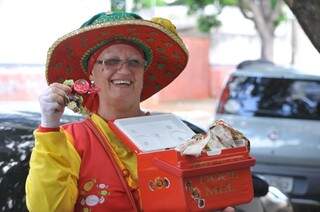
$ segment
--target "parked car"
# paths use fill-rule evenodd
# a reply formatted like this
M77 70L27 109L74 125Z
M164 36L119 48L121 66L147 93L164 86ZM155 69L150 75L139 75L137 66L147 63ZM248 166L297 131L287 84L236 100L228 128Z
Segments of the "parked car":
M284 68L267 62L255 61L247 61L240 64L237 69L230 76L224 88L217 107L216 119L222 119L245 134L251 142L251 153L256 159L256 164L253 168L253 172L266 180L269 184L278 188L289 196L295 211L307 212L320 211L320 96L320 76L301 73L302 72L289 68Z
M24 111L14 112L9 112L10 110L4 113L0 112L0 210L5 212L14 211L22 212L27 211L25 203L25 181L28 173L30 156L32 148L34 144L33 130L39 125L40 115L38 112L28 112ZM243 206L239 206L238 211L253 212L276 212L280 210L273 210L274 208L278 209L282 209L282 212L292 212L287 197L277 189L270 188L268 193L268 186L265 181L256 176L253 176L254 192L255 198L253 203ZM82 119L82 116L68 115L64 115L62 121L64 123ZM203 129L189 122L183 121L196 133L204 133ZM273 209L269 211L267 208Z
M10 112L0 112L0 211L22 212L27 211L25 204L25 182L28 172L30 155L34 142L33 131L39 124L40 114L36 112L18 112L20 111ZM65 115L62 120L64 122L79 120L81 116L75 116Z

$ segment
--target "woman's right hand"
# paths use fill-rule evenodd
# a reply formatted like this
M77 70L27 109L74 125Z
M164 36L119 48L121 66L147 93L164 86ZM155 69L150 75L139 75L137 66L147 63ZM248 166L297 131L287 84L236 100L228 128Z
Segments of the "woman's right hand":
M51 128L55 128L59 127L60 123L60 119L64 111L65 105L66 96L71 92L71 88L68 86L63 84L57 83L52 83L46 89L39 97L39 100L41 112L41 126L44 127Z

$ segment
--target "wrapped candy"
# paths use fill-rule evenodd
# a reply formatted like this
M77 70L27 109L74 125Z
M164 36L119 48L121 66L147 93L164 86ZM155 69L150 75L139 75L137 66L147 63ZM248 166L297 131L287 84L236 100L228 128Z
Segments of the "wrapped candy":
M208 132L205 134L197 134L190 139L175 148L178 151L183 155L188 155L199 156L202 152L206 152L209 155L213 155L220 154L222 149L235 147L246 146L249 150L250 146L250 141L240 132L227 124L221 120L217 120L214 124L210 126Z

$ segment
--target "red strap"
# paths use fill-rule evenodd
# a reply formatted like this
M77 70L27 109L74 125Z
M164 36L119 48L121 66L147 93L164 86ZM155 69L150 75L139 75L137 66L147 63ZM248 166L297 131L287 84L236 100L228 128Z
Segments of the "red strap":
M137 211L138 211L136 203L132 193L131 192L123 176L123 174L112 155L111 152L112 151L109 146L106 142L108 142L107 138L96 128L94 122L90 119L88 119L83 122L83 123L89 127L97 137L100 143L109 157L116 171L123 186L124 187L132 206L136 212Z

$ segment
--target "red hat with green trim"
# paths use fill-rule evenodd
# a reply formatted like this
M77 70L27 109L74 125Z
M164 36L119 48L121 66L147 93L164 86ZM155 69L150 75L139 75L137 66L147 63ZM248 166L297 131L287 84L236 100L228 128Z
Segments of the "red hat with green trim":
M74 80L83 79L89 81L89 72L92 70L88 70L89 60L92 55L100 49L116 41L130 43L136 46L143 51L147 64L145 69L143 89L141 95L141 101L145 100L162 89L174 80L184 69L188 60L188 52L182 40L178 35L175 27L169 20L162 18L154 18L150 20L145 20L133 13L119 12L114 13L100 13L94 16L86 22L78 29L67 34L57 40L51 47L48 52L46 67L46 77L48 85L54 82L62 83L66 80ZM83 99L84 107L91 112L95 110L93 106L97 100L97 94L93 99L93 94L83 94Z

